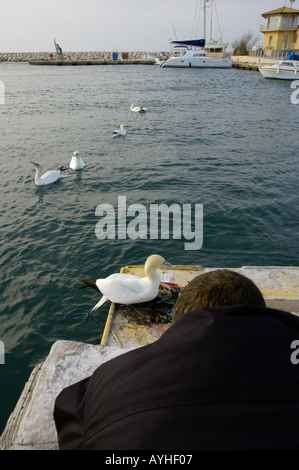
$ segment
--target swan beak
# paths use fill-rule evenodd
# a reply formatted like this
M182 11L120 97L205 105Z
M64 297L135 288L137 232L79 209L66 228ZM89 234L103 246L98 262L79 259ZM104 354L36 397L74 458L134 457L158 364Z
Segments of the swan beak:
M167 261L165 259L164 261L161 265L161 266L172 267L173 265Z

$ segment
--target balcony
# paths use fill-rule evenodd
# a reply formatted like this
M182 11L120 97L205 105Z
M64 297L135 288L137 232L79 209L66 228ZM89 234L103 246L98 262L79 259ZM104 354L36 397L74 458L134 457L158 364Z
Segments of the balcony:
M261 33L277 31L286 31L287 29L286 27L282 27L280 26L276 28L267 28L267 25L263 24L264 25L260 25L260 31ZM288 31L296 31L299 29L299 25L297 25L288 28Z

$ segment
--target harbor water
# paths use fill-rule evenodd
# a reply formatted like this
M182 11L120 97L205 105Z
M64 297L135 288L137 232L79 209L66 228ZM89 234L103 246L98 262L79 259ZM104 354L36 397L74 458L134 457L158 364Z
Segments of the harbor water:
M291 104L291 82L265 80L259 73L236 70L163 69L157 66L146 67L141 65L86 67L32 67L26 63L2 63L0 67L0 79L5 89L5 104L0 104L0 182L1 215L0 282L1 292L0 315L0 338L5 348L5 364L0 364L0 433L4 427L34 366L45 359L54 341L61 339L99 344L109 304L97 313L97 327L88 322L85 314L100 299L97 293L87 289L77 290L80 284L75 277L94 279L117 272L123 266L143 263L149 254L159 253L172 264L202 265L206 267L299 266L298 156L299 105ZM100 219L96 212L98 205L109 204L117 213L119 196L125 196L127 205L140 204L150 215L150 204L189 206L203 205L203 243L200 250L186 250L183 229L181 238L175 238L170 228L168 239L146 237L136 239L119 237L116 229L114 238L100 240L96 235L96 226ZM46 171L68 165L76 149L87 165L84 170L64 172L69 176L49 186L37 187L34 182L35 168L30 161L40 162ZM131 103L147 106L146 114L130 113ZM125 123L127 133L126 137L113 138L111 133ZM50 325L69 316L66 321Z

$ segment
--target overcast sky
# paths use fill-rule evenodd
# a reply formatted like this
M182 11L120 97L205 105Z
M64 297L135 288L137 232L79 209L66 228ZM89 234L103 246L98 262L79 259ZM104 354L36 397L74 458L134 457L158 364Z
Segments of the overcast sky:
M65 52L78 51L111 51L115 48L119 51L145 51L156 52L169 50L167 38L190 38L193 29L193 38L196 25L198 26L199 36L203 37L203 15L202 10L203 0L1 0L0 7L1 20L0 35L0 52L54 52L54 37ZM251 29L254 34L259 34L260 25L265 22L261 14L285 5L290 6L290 0L215 0L222 27L223 40L230 42ZM219 39L216 16L213 23L214 38ZM197 4L200 12L201 21L194 25ZM299 9L299 0L295 1L293 8ZM261 33L259 44L262 44L263 35Z

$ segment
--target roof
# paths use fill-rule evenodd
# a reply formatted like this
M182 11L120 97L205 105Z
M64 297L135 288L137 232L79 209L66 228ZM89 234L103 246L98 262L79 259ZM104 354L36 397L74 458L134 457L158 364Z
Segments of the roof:
M283 8L276 9L262 14L262 18L263 17L280 14L298 13L299 15L299 10L293 9L294 8L285 7L281 7Z

